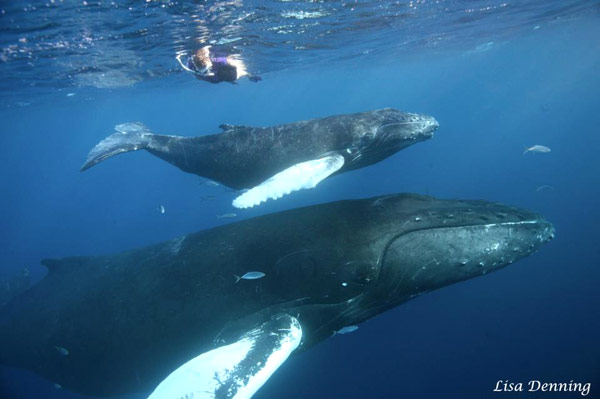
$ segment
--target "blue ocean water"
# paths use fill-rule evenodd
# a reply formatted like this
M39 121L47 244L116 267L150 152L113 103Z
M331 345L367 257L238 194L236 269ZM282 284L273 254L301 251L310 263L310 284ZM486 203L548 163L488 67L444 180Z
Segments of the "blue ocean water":
M216 133L221 123L265 126L317 117L389 107L433 115L441 125L434 138L402 151L378 164L328 179L313 190L307 190L240 212L235 220L323 202L409 191L444 198L482 199L520 206L540 213L556 226L556 238L537 253L500 271L434 291L362 324L356 332L334 337L289 360L254 397L258 398L445 398L580 397L580 393L492 393L497 381L591 382L591 397L600 397L600 259L599 234L600 160L600 7L597 1L353 2L233 2L180 3L176 2L118 3L35 2L0 4L1 135L0 260L1 274L17 274L27 267L34 282L47 272L38 262L43 258L114 253L230 222L215 216L230 212L234 192L202 183L200 177L186 174L144 152L114 158L82 174L78 171L90 148L110 133L118 122L142 121L156 132L189 136ZM178 52L194 50L205 42L242 55L250 70L264 77L258 84L242 80L239 85L202 83L179 69L174 57ZM0 398L82 398L28 372L2 367L0 377ZM538 143L552 148L551 154L523 154L524 148Z

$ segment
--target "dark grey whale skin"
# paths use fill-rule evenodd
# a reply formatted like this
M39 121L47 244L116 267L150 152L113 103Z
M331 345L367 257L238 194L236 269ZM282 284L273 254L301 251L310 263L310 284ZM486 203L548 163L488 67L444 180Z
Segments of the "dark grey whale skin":
M345 326L355 325L414 297L446 285L496 270L532 253L553 237L553 226L539 216L521 209L480 201L443 200L411 194L399 194L362 200L341 201L281 212L222 226L147 247L113 255L44 260L49 272L39 283L0 309L0 363L32 370L67 389L86 394L108 396L150 391L173 370L194 356L237 339L240 335L279 313L286 313L300 320L303 331L302 350L307 349ZM235 275L240 276L249 271L260 271L266 274L262 279L236 281ZM68 349L68 355L61 354L58 348Z
M433 117L404 112L390 108L373 111L320 118L269 127L256 127L221 125L223 133L194 137L169 136L154 134L145 137L150 139L135 143L125 143L114 151L96 159L88 159L81 169L85 170L107 158L125 152L143 149L183 170L218 182L238 190L254 187L278 173L298 163L320 158L333 153L341 154L345 159L345 165L336 173L341 173L376 163L415 143L431 138L438 125Z

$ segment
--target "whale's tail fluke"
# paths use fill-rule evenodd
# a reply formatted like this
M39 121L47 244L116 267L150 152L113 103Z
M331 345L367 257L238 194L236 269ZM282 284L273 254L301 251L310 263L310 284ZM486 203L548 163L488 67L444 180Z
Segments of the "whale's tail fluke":
M85 162L81 168L82 172L104 160L118 154L147 148L152 140L153 133L143 124L139 122L126 123L115 126L116 133L109 136L96 145L89 153Z

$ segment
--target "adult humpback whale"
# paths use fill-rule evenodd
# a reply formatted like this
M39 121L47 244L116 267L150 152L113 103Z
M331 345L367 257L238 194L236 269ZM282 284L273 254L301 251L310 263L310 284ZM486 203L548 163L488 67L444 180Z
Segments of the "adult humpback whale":
M148 247L114 255L43 260L50 272L43 280L0 310L0 362L29 369L71 390L94 395L118 395L155 390L151 398L219 398L250 397L292 351L306 349L346 327L355 325L412 298L444 286L498 269L532 253L553 237L553 226L537 215L521 209L480 201L440 200L425 196L402 194L361 200L343 201L286 211L226 225ZM235 278L251 271L261 271L265 277L239 281Z
M276 199L293 191L315 187L319 182L336 173L341 173L376 163L417 142L430 138L439 125L434 118L387 108L381 110L322 118L263 128L242 126L221 125L222 133L197 137L166 136L152 133L146 126L138 122L116 125L116 132L102 141L91 150L83 166L82 171L112 156L125 152L143 149L185 171L208 178L238 190L249 189L234 200L233 205L239 208L253 207L269 199Z

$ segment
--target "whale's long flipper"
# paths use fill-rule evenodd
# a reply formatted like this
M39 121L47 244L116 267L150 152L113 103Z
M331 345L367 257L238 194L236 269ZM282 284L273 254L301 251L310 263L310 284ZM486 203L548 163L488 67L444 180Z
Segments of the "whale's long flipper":
M320 182L343 167L345 161L343 156L335 153L322 158L299 163L288 168L277 174L234 199L233 206L237 208L246 208L255 206L269 199L277 199L289 193L303 189L313 188Z
M116 133L109 136L96 145L89 153L85 162L81 169L83 171L112 156L122 153L147 148L152 139L153 133L143 124L139 122L126 123L115 126Z
M196 357L179 367L160 383L148 399L184 398L205 399L226 398L247 399L252 397L255 393L299 345L302 337L302 330L297 319L286 314L278 314L258 327L247 332L235 343L217 348Z

